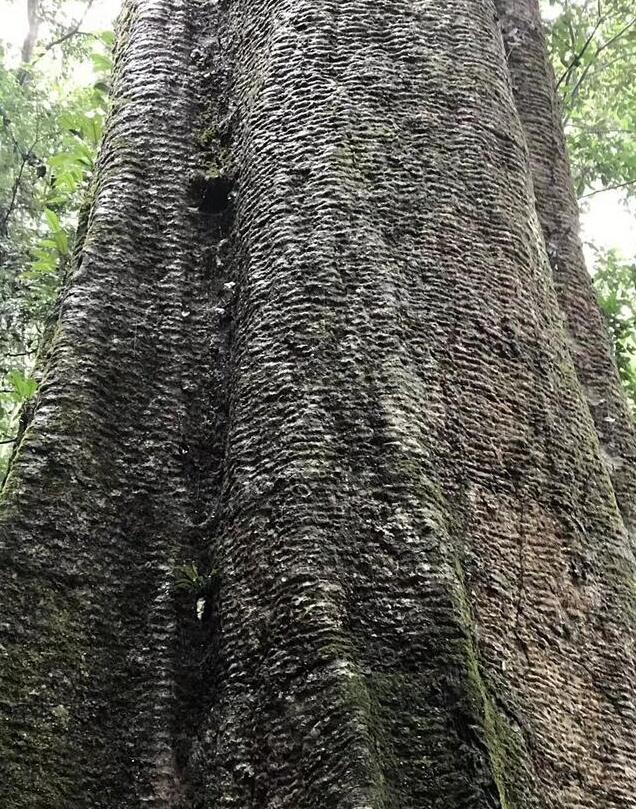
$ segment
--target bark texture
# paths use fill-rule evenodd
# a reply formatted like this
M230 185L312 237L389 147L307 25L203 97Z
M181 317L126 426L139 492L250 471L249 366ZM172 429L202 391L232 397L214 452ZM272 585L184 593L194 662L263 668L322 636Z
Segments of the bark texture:
M115 100L80 264L65 298L45 382L7 483L2 531L1 705L2 803L9 809L156 807L399 809L450 806L466 809L622 809L635 803L634 560L590 411L579 386L537 215L525 134L518 116L494 4L485 0L232 0L130 0L120 28ZM173 568L193 558L210 573L202 621L196 621L194 595L175 591Z
M605 461L625 523L636 546L636 433L615 366L611 340L597 303L591 280L587 272L580 237L579 211L569 166L554 75L548 56L538 0L497 0L515 98L528 143L536 201L560 305L566 319L571 351L579 379L595 422Z
M213 311L223 283L206 254L219 241L220 220L213 229L203 225L190 182L198 160L192 125L199 115L195 94L204 79L192 51L199 8L193 4L146 2L127 6L120 24L113 108L98 171L98 181L79 264L64 300L34 418L22 441L6 487L2 524L2 662L0 696L2 702L0 806L28 808L177 806L181 787L178 772L192 699L205 705L204 691L189 684L194 671L184 647L198 644L195 614L173 591L174 567L197 556L199 529L216 483L220 450L215 437L225 409L221 406L224 333Z

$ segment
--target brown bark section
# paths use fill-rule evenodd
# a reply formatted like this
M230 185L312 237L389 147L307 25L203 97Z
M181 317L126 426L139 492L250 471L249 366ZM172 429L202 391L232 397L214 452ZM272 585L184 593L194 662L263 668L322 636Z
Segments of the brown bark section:
M591 280L587 272L580 237L579 212L569 165L553 71L548 56L538 0L497 0L516 103L523 123L529 150L536 202L561 308L566 318L571 351L579 378L594 420L606 463L622 515L636 548L636 433L615 366L611 340L597 303Z
M634 566L590 415L577 383L536 215L524 135L512 98L505 56L492 4L465 0L364 0L241 0L217 5L155 0L129 4L120 49L116 103L81 265L65 302L47 381L9 480L2 548L2 696L9 711L0 742L9 763L1 795L8 809L124 806L397 809L448 805L464 809L634 806ZM172 564L209 546L212 581L200 630L170 586Z

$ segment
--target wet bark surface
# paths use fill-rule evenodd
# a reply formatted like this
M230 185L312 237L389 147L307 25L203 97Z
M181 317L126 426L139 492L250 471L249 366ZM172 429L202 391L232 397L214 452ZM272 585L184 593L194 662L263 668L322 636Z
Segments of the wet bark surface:
M66 293L35 415L21 442L4 494L0 639L2 802L9 809L67 807L255 808L578 807L605 809L634 806L634 560L593 418L581 390L537 215L525 132L514 100L498 19L490 2L379 0L235 0L230 3L128 2L120 28L114 102L79 266ZM193 559L210 576L203 592L176 589L174 569ZM206 599L200 621L194 608L197 595Z

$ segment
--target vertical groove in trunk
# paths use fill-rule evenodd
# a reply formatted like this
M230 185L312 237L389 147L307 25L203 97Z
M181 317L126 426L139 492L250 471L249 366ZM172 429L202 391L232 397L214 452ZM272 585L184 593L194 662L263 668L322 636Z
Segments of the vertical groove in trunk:
M497 0L515 98L528 143L537 208L555 281L559 302L567 321L571 350L579 379L595 422L605 461L624 520L636 548L636 433L617 372L610 337L597 303L591 280L587 271L579 233L580 227L578 206L571 177L553 71L549 60L538 0Z
M8 482L2 540L2 690L10 717L0 739L7 772L0 792L8 809L127 806L292 809L402 809L423 806L616 809L633 805L633 774L619 769L634 741L633 561L568 349L534 205L525 143L492 4L463 0L247 0L199 5L195 0L130 1L120 41L115 101L82 259L64 305L47 380ZM170 586L172 566L196 557L215 569L201 626Z

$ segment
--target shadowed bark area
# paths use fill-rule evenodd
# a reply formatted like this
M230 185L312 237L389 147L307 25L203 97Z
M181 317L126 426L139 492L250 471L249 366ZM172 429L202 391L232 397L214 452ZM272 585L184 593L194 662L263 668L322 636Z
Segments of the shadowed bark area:
M4 803L11 809L50 806L283 809L405 809L411 807L610 809L634 805L634 773L627 768L634 735L634 563L587 405L578 385L535 209L524 133L516 111L494 6L477 0L257 0L215 4L155 0L129 3L119 45L118 90L82 261L64 304L46 384L14 465L5 496L2 697L9 710L0 743L9 753ZM214 571L200 629L171 586L171 566L198 556Z
M538 0L497 0L515 97L527 138L537 206L561 308L566 318L571 350L578 376L595 422L605 461L625 523L636 546L636 433L615 365L610 336L598 306L591 280L586 269L580 237L579 211L571 176L552 66L548 56Z

